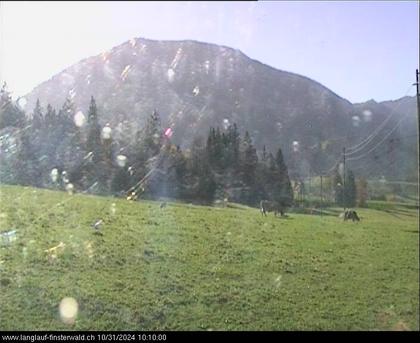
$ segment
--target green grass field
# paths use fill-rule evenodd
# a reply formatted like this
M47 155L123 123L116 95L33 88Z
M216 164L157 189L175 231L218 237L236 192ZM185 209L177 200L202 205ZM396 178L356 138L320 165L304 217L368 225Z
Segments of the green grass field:
M288 218L275 218L272 213L264 219L257 210L241 206L221 208L172 203L160 210L158 202L130 202L126 200L3 185L0 189L0 231L17 230L16 241L0 245L0 330L419 330L419 239L417 209L395 207L389 211L378 209L360 209L361 223L344 222L335 216L308 215L291 213ZM63 297L73 297L79 304L78 318L72 326L60 321L58 306ZM91 226L98 218L103 220L102 235L95 234ZM57 251L55 258L44 251L61 243L66 245Z

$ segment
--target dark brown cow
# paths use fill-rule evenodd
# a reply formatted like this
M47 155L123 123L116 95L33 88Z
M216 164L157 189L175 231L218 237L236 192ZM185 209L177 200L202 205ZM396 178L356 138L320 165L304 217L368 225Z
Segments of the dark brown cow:
M346 210L344 214L344 221L348 220L357 221L358 221L359 223L360 219L358 216L356 211L352 210Z
M279 212L282 217L284 214L284 207L279 203L274 201L262 200L260 203L260 208L261 214L266 216L267 214L267 212L274 212L274 214L276 217Z

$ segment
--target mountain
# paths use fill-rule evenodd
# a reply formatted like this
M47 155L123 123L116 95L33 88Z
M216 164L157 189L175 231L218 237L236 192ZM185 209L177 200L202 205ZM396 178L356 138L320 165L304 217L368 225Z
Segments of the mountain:
M259 150L265 145L272 151L281 146L293 176L304 176L308 173L318 173L330 167L340 155L342 147L354 145L374 130L376 126L386 118L394 104L390 102L380 103L371 102L354 105L317 82L303 76L273 68L246 56L241 51L222 46L193 41L159 41L135 38L99 55L87 58L68 68L36 87L26 96L27 108L32 109L38 97L44 107L49 103L56 108L61 107L67 97L72 99L78 109L86 113L90 99L93 95L97 101L102 124L109 123L111 127L131 126L132 133L142 126L146 117L156 109L161 115L163 127L172 127L174 134L172 139L183 148L188 147L195 135L206 136L210 126L224 126L235 121L242 132L248 130ZM412 108L408 98L402 107ZM367 111L372 111L367 117L362 114Z

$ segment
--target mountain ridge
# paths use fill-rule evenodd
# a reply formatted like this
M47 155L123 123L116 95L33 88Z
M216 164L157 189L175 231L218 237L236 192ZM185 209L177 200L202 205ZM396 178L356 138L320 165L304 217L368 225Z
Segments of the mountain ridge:
M78 110L87 111L91 94L96 98L102 123L108 123L112 126L132 125L132 133L142 125L145 119L156 108L161 115L163 125L174 130L173 141L183 147L188 147L195 135L206 136L210 126L223 127L225 122L236 123L242 132L248 130L258 150L264 146L273 151L280 146L292 171L306 169L301 165L309 164L313 170L321 170L332 163L341 153L342 146L354 145L370 134L393 111L392 104L400 100L377 102L372 100L362 103L354 104L320 83L305 76L279 69L249 57L239 49L193 40L154 40L138 37L126 41L97 55L88 57L64 69L36 87L26 95L28 108L33 108L38 97L44 106L49 102L56 108L61 107L66 97L72 98ZM315 145L323 157L321 163L307 149ZM403 100L405 108L411 111L414 101L408 98ZM295 151L294 141L300 142L301 151ZM413 130L412 117L410 123L403 126L409 130ZM369 118L365 116L366 111L370 111ZM333 141L342 141L338 145ZM300 171L295 174L307 173ZM390 126L396 121L390 121Z

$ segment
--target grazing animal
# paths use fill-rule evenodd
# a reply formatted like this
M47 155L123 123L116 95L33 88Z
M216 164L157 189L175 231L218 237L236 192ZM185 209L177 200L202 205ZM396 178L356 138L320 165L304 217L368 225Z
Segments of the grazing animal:
M160 202L160 207L161 209L167 206L167 203L166 202L162 202L161 204Z
M260 203L260 208L261 214L266 216L267 214L267 212L274 212L274 214L276 217L279 212L282 217L284 214L284 207L279 203L274 201L262 200Z
M103 222L103 220L101 219L97 221L93 224L92 223L92 227L95 231L95 233L102 235L102 233L100 231L101 226Z
M344 215L343 220L345 221L350 220L359 222L360 220L360 218L358 216L356 211L352 210L346 210L344 213Z

